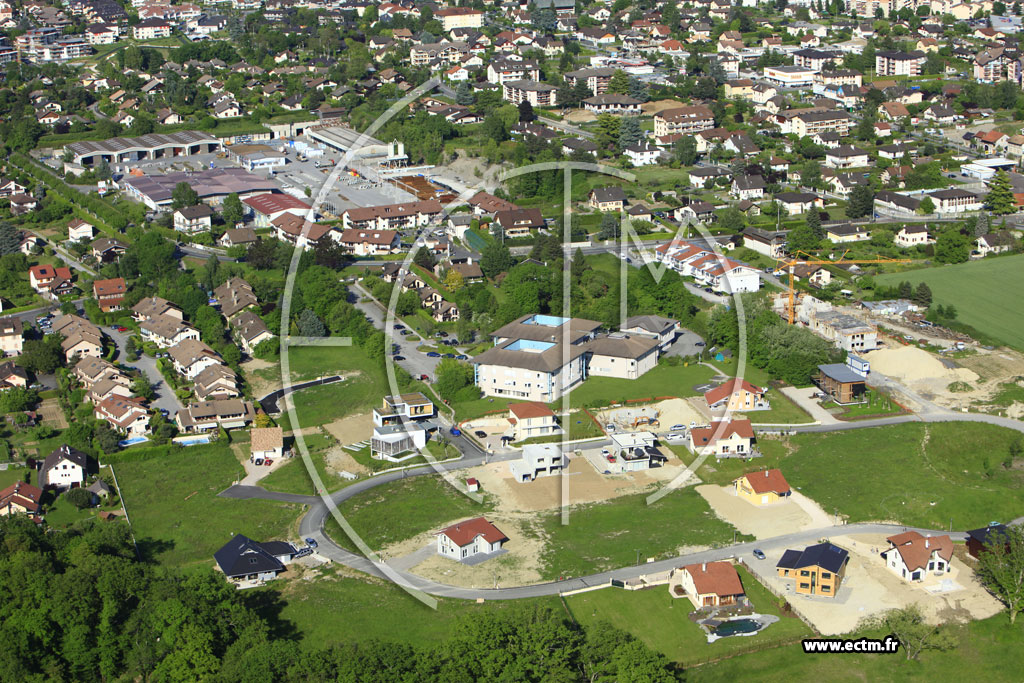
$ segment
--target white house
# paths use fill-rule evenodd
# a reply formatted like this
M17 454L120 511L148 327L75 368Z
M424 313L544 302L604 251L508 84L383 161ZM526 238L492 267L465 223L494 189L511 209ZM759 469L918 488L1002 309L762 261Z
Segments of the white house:
M92 240L95 233L93 225L81 219L77 218L68 223L68 237L70 241Z
M953 555L953 543L948 535L936 536L923 536L915 531L908 531L886 538L891 547L880 554L889 569L898 576L908 581L923 581L930 572L934 575L944 575L951 571L950 563Z
M894 236L894 242L897 246L905 248L932 243L934 241L930 236L926 225L920 224L903 226Z
M539 477L559 473L565 467L565 458L557 444L529 444L523 447L521 460L510 461L510 471L516 482L523 483L533 481Z
M420 450L425 447L427 439L427 432L420 424L407 422L403 424L387 424L380 426L375 426L371 439L371 457L397 463L419 455Z
M38 483L41 489L49 487L60 489L65 489L80 485L85 482L88 465L88 455L70 446L62 445L48 455L38 473Z
M554 434L558 428L556 417L553 411L542 403L530 402L509 404L508 421L510 426L505 435L516 441L534 437L545 436Z
M631 161L634 166L655 165L661 155L661 149L646 142L635 144L624 147L624 153Z
M277 459L283 456L283 432L281 427L273 427L255 428L250 429L251 443L251 459Z
M437 551L440 555L459 561L466 561L481 555L495 554L502 550L503 545L509 538L483 517L480 517L455 524L437 533Z

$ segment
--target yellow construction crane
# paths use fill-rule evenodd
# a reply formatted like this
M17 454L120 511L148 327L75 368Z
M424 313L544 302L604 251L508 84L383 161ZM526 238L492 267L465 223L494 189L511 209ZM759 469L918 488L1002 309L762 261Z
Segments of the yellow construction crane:
M837 265L883 263L911 263L910 259L890 259L886 258L864 259L846 259L847 250L837 259L825 259L797 250L788 260L780 259L776 271L784 269L788 272L788 286L787 319L791 326L795 321L795 303L794 270L796 265Z

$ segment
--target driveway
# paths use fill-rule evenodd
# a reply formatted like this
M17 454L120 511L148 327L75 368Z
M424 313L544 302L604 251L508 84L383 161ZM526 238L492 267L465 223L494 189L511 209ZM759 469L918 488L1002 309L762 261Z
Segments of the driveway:
M157 366L157 359L144 355L140 355L134 364L130 364L125 360L126 356L127 340L131 333L118 332L108 326L103 330L114 342L118 349L118 362L135 367L142 371L152 384L155 394L154 400L150 402L150 407L156 410L167 410L169 420L183 407L172 390L164 380Z
M815 387L803 388L785 387L780 390L784 394L807 412L821 425L833 425L841 422L824 408L820 404L818 400L812 397L814 394L819 393L819 389Z
M702 338L694 332L684 328L673 343L664 354L666 355L684 357L698 356L706 347Z

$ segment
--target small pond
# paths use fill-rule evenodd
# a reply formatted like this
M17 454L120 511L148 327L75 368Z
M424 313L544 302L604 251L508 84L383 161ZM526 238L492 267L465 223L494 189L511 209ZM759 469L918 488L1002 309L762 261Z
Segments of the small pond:
M753 633L763 628L764 624L755 619L749 618L741 618L724 622L720 624L712 630L713 634L719 637L724 637L741 634L746 634Z

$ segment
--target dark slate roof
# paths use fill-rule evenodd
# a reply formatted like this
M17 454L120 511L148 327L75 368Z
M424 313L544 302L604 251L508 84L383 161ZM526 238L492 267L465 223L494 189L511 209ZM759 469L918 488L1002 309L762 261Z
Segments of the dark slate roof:
M852 371L847 365L840 363L828 364L819 365L818 368L823 374L836 381L841 383L854 382L864 382L865 378Z
M214 554L214 559L227 577L234 577L267 572L279 572L284 570L283 564L276 558L271 550L243 535L238 534Z
M88 457L85 453L65 444L59 447L49 454L45 460L39 472L40 481L44 481L46 473L63 460L66 459L83 468L83 470L88 470Z
M823 543L806 547L803 551L786 550L776 567L792 569L814 566L820 567L834 573L839 572L848 559L847 551L829 543Z
M1007 527L1002 524L995 524L982 528L966 531L967 535L983 545L988 545L993 535L997 533L1003 534Z

